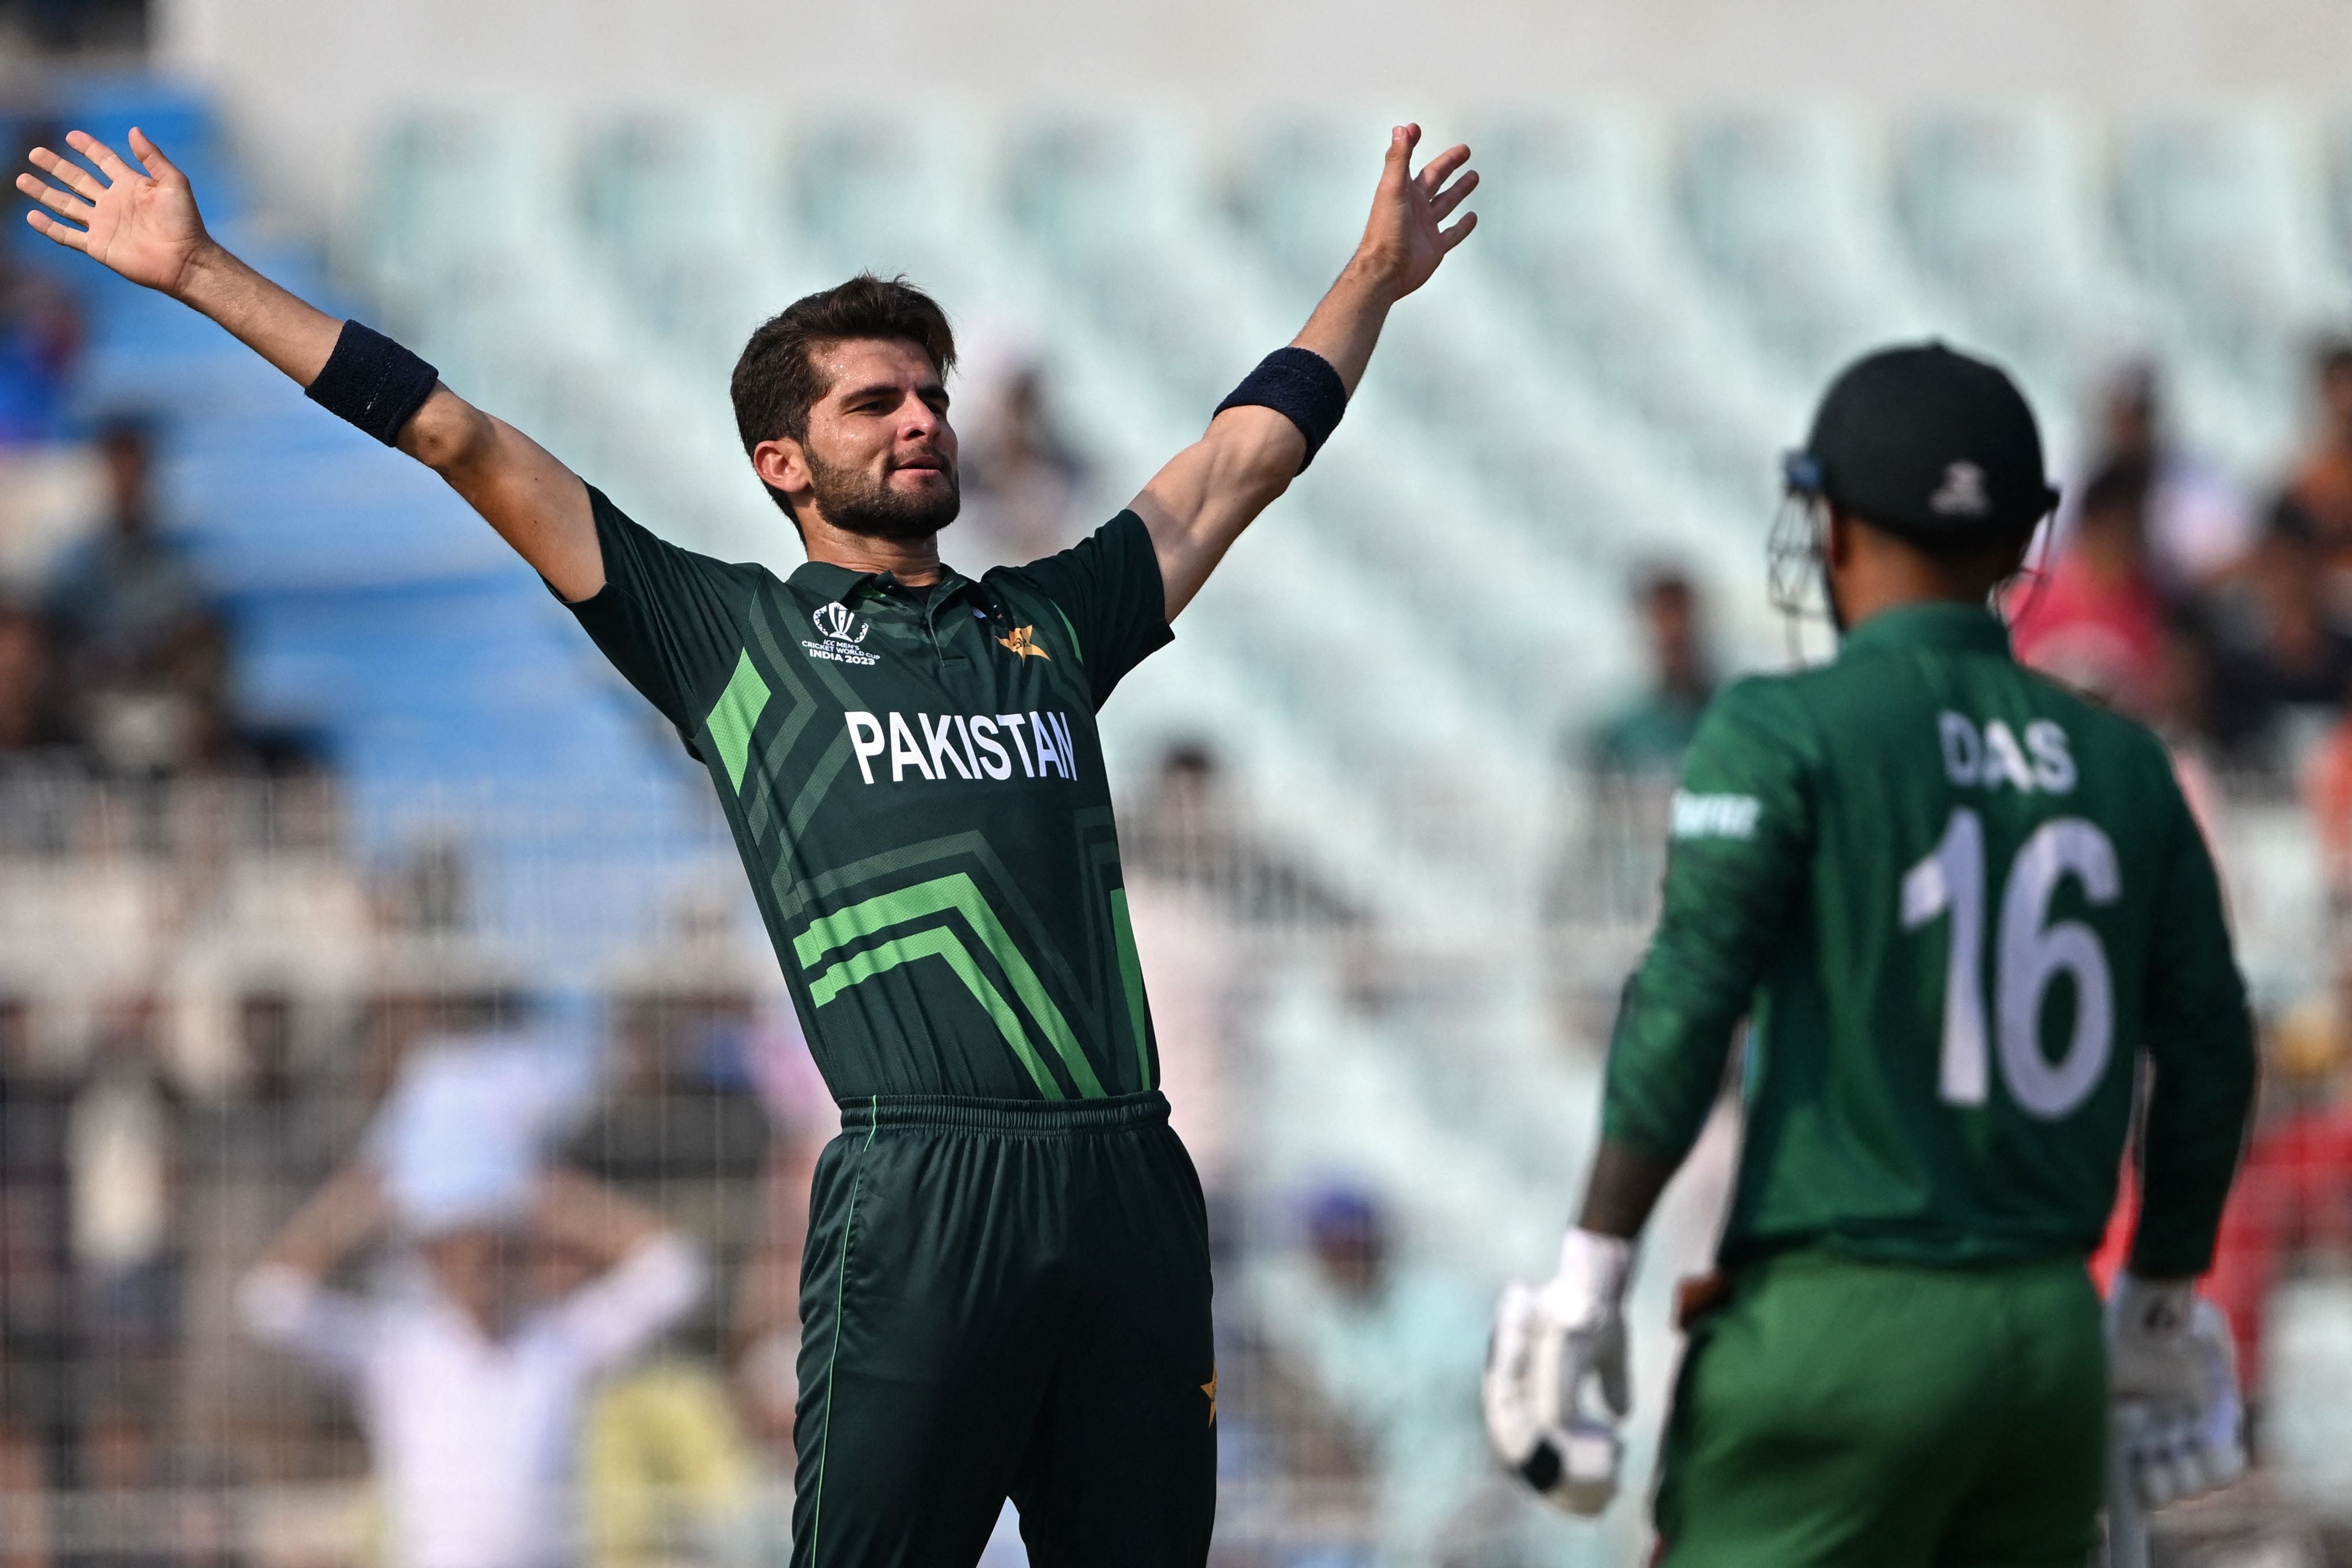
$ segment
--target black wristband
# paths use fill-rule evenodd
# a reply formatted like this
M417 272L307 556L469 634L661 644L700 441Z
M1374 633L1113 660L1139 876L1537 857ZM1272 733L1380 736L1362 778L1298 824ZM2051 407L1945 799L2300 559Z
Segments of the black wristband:
M1240 405L1267 406L1289 418L1306 439L1307 452L1298 468L1302 473L1341 420L1349 397L1338 371L1323 357L1304 348L1286 346L1269 353L1217 407L1217 414Z
M328 363L306 390L306 396L388 446L395 445L400 431L438 384L436 368L394 341L353 320L346 321Z

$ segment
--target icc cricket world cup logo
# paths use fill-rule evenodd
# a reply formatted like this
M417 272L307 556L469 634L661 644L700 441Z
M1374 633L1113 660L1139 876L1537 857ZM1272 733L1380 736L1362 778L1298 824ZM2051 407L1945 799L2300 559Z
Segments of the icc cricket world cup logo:
M861 644L870 629L870 625L861 623L857 617L838 602L825 604L815 611L812 618L815 628L821 636L830 640Z
M805 656L844 665L868 667L879 662L877 654L861 648L871 628L870 623L863 620L837 601L821 605L811 616L813 626L822 640L801 643Z

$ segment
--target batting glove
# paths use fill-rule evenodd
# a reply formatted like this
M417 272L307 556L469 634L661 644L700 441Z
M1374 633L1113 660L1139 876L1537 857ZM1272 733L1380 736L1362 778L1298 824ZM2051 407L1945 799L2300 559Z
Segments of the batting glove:
M2225 1317L2211 1302L2196 1297L2189 1282L2151 1283L2126 1275L2119 1275L2107 1304L2106 1314L2114 1442L2144 1505L2151 1509L2224 1487L2242 1475L2247 1464L2232 1340Z
M1502 1460L1546 1500L1573 1514L1598 1515L1615 1495L1622 1446L1615 1426L1631 1411L1626 1344L1621 1309L1631 1262L1630 1242L1573 1228L1563 1237L1559 1272L1540 1286L1515 1280L1507 1285L1498 1302L1482 1389L1486 1426L1492 1445ZM1583 1398L1588 1384L1597 1388L1601 1412L1588 1410Z

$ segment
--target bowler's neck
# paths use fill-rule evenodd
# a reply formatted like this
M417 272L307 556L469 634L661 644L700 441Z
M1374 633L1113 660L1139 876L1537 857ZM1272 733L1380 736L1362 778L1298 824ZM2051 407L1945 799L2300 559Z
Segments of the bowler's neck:
M815 517L803 523L803 539L808 559L863 574L889 574L905 585L921 587L936 584L943 574L934 532L906 540L848 532Z

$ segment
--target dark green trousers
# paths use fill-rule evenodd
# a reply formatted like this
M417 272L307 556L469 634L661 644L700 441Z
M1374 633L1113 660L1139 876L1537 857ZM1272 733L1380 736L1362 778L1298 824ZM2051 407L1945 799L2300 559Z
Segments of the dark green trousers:
M1666 1568L2081 1568L2095 1543L2105 1479L2106 1376L2099 1304L2080 1258L1963 1269L1866 1263L1805 1249L1739 1268L1728 1304L1694 1323L1664 1440L1656 1516Z
M1157 1091L1106 1100L1037 1102L910 1097L845 1103L843 1134L825 1148L816 1172L803 1268L793 1568L963 1568L976 1560L1007 1497L1013 1500L1034 1568L1109 1564L1197 1568L1206 1558L1215 1504L1215 1382L1204 1208L1196 1175Z

